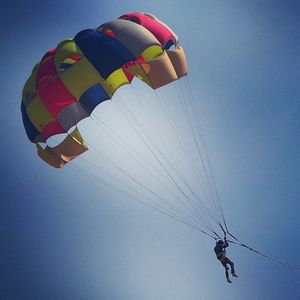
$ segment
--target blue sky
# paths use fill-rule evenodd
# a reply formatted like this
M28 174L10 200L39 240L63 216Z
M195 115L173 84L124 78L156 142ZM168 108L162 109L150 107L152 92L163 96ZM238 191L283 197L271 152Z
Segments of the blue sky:
M73 36L82 29L93 28L126 12L135 11L151 12L170 26L178 35L187 55L189 66L189 78L200 112L200 116L214 173L225 215L232 232L250 245L299 269L300 261L296 251L300 246L299 234L300 126L300 70L300 47L299 20L300 7L298 1L130 1L113 1L107 2L87 0L83 2L51 1L13 1L0 4L1 57L1 85L3 104L1 112L1 204L0 212L1 252L0 299L99 299L103 300L134 299L176 300L218 299L300 299L299 276L239 247L231 246L228 254L235 262L239 277L230 285L225 281L222 267L215 258L212 250L214 242L190 228L110 190L69 169L55 170L43 163L36 155L34 145L28 141L21 121L20 104L22 87L33 66L49 48L55 47L62 39ZM120 163L126 163L118 151L96 131L96 127L87 120L81 126L87 140L109 153ZM107 111L96 109L95 114L101 118L111 119L114 112L107 104ZM130 98L128 89L124 88L122 98ZM137 83L137 91L144 93L144 87ZM112 123L122 126L121 120L115 118ZM82 162L74 161L75 165L83 166ZM87 159L94 159L88 153Z

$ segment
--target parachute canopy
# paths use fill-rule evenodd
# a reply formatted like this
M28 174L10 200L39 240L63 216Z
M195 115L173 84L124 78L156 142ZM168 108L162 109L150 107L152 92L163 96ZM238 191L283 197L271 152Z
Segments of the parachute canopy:
M70 134L56 147L43 147L38 143L45 143L49 137L66 132L81 120L89 116L98 104L106 100L111 99L116 90L124 84L130 84L135 76L155 90L187 74L187 63L183 49L178 43L178 37L170 28L151 14L136 12L123 15L118 19L102 24L98 28L83 30L76 34L74 38L64 40L58 44L56 48L49 50L34 68L23 89L21 109L23 122L27 135L31 142L36 143L38 155L49 164L57 168L62 167L71 160L86 151L87 147L77 128Z

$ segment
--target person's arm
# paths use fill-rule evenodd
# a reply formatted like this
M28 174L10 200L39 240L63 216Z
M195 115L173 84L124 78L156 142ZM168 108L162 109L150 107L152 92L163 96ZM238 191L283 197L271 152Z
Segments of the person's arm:
M229 247L229 243L227 241L225 237L224 242L225 242L223 246L225 248Z

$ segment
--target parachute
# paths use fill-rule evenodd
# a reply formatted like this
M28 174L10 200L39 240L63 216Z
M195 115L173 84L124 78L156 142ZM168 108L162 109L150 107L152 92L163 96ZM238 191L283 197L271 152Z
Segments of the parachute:
M220 237L211 223L212 221L220 225L223 231L227 227L212 174L195 104L193 100L189 81L184 81L187 90L183 92L181 85L176 86L177 99L183 99L182 111L186 115L187 125L194 138L194 147L199 156L197 164L176 127L176 120L172 120L172 114L165 107L165 102L156 90L187 78L188 69L186 56L177 36L167 25L151 14L139 12L125 14L114 20L104 23L95 29L86 29L79 32L72 38L63 40L54 48L49 50L34 67L23 88L21 109L24 128L30 141L36 144L37 154L44 161L53 167L59 169L67 166L122 193L147 205L214 238ZM78 127L80 121L90 117L99 122L105 131L110 129L93 112L98 105L113 98L114 103L119 103L121 109L155 160L155 164L145 160L139 152L127 143L127 150L138 164L143 168L161 185L163 190L156 191L139 178L106 157L102 158L113 168L133 182L135 188L111 174L105 174L113 181L105 181L98 175L106 172L93 162L89 162L97 170L95 175L69 162L77 158L85 159L84 153L88 151L101 156L100 152L85 141ZM131 85L135 77L153 90L162 110L172 126L182 148L185 156L203 187L204 192L194 191L191 183L185 177L176 162L172 162L169 155L160 149L150 137L145 129L127 106L118 99L117 90L124 85ZM63 140L54 146L47 143L51 138L64 134ZM110 132L118 144L126 142L115 132ZM169 193L169 200L165 197L164 193Z
M24 87L21 107L23 122L28 138L36 144L38 156L55 168L61 168L73 159L85 152L88 148L77 128L58 146L42 148L39 143L46 142L49 137L66 132L81 120L90 116L93 111L101 102L111 99L117 89L123 85L131 83L134 77L139 78L152 88L156 89L176 80L187 74L187 64L185 55L182 47L178 45L178 37L171 29L152 15L141 13L132 13L124 15L117 19L103 24L95 29L86 29L76 34L74 38L65 40L58 44L56 48L49 50L34 68ZM172 45L175 49L169 50Z
M56 48L50 49L34 67L23 88L21 107L23 124L29 140L36 145L38 157L53 167L59 169L66 166L77 172L193 228L214 239L221 239L220 234L228 234L232 239L227 241L241 246L294 271L291 267L246 245L229 232L226 222L210 163L198 112L197 101L195 101L187 74L188 70L186 56L177 36L167 25L151 14L138 12L121 15L118 19L105 23L94 29L81 30L74 38L66 39L59 43ZM130 85L135 77L154 90L156 99L176 138L183 155L173 162L168 152L163 151L154 141L148 131L116 93L121 86ZM83 139L78 127L79 122L90 117L120 145L125 146L124 150L162 187L157 191L140 178L103 155L99 150L94 148ZM131 145L92 112L103 102L113 98L113 102L118 103L120 109L148 150L154 161L149 161ZM193 139L188 141L180 129L184 124L178 124L179 117L167 110L165 100L156 90L175 84L177 94L171 100L177 99L181 106L180 111L185 117L187 130ZM132 185L104 170L95 163L86 160L83 154L88 151L95 154L111 167L131 181ZM178 160L187 160L196 181L192 182L178 166ZM94 173L69 163L76 158L80 158L88 162L97 171ZM48 144L49 138L64 134L64 139L53 147ZM112 180L105 180L99 176L100 172ZM156 129L155 135L159 135L161 131ZM161 144L168 138L162 137ZM144 96L138 96L140 102Z

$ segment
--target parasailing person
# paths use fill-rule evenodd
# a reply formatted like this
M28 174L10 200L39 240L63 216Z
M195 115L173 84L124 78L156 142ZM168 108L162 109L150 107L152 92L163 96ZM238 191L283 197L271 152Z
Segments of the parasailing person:
M228 264L229 264L231 269L231 273L233 277L237 277L239 276L235 273L234 264L226 255L226 248L230 246L229 245L225 236L224 241L219 239L216 243L216 246L214 247L214 251L218 260L219 260L224 267L225 268L225 272L226 278L228 283L232 283L232 282L229 277L229 269Z

